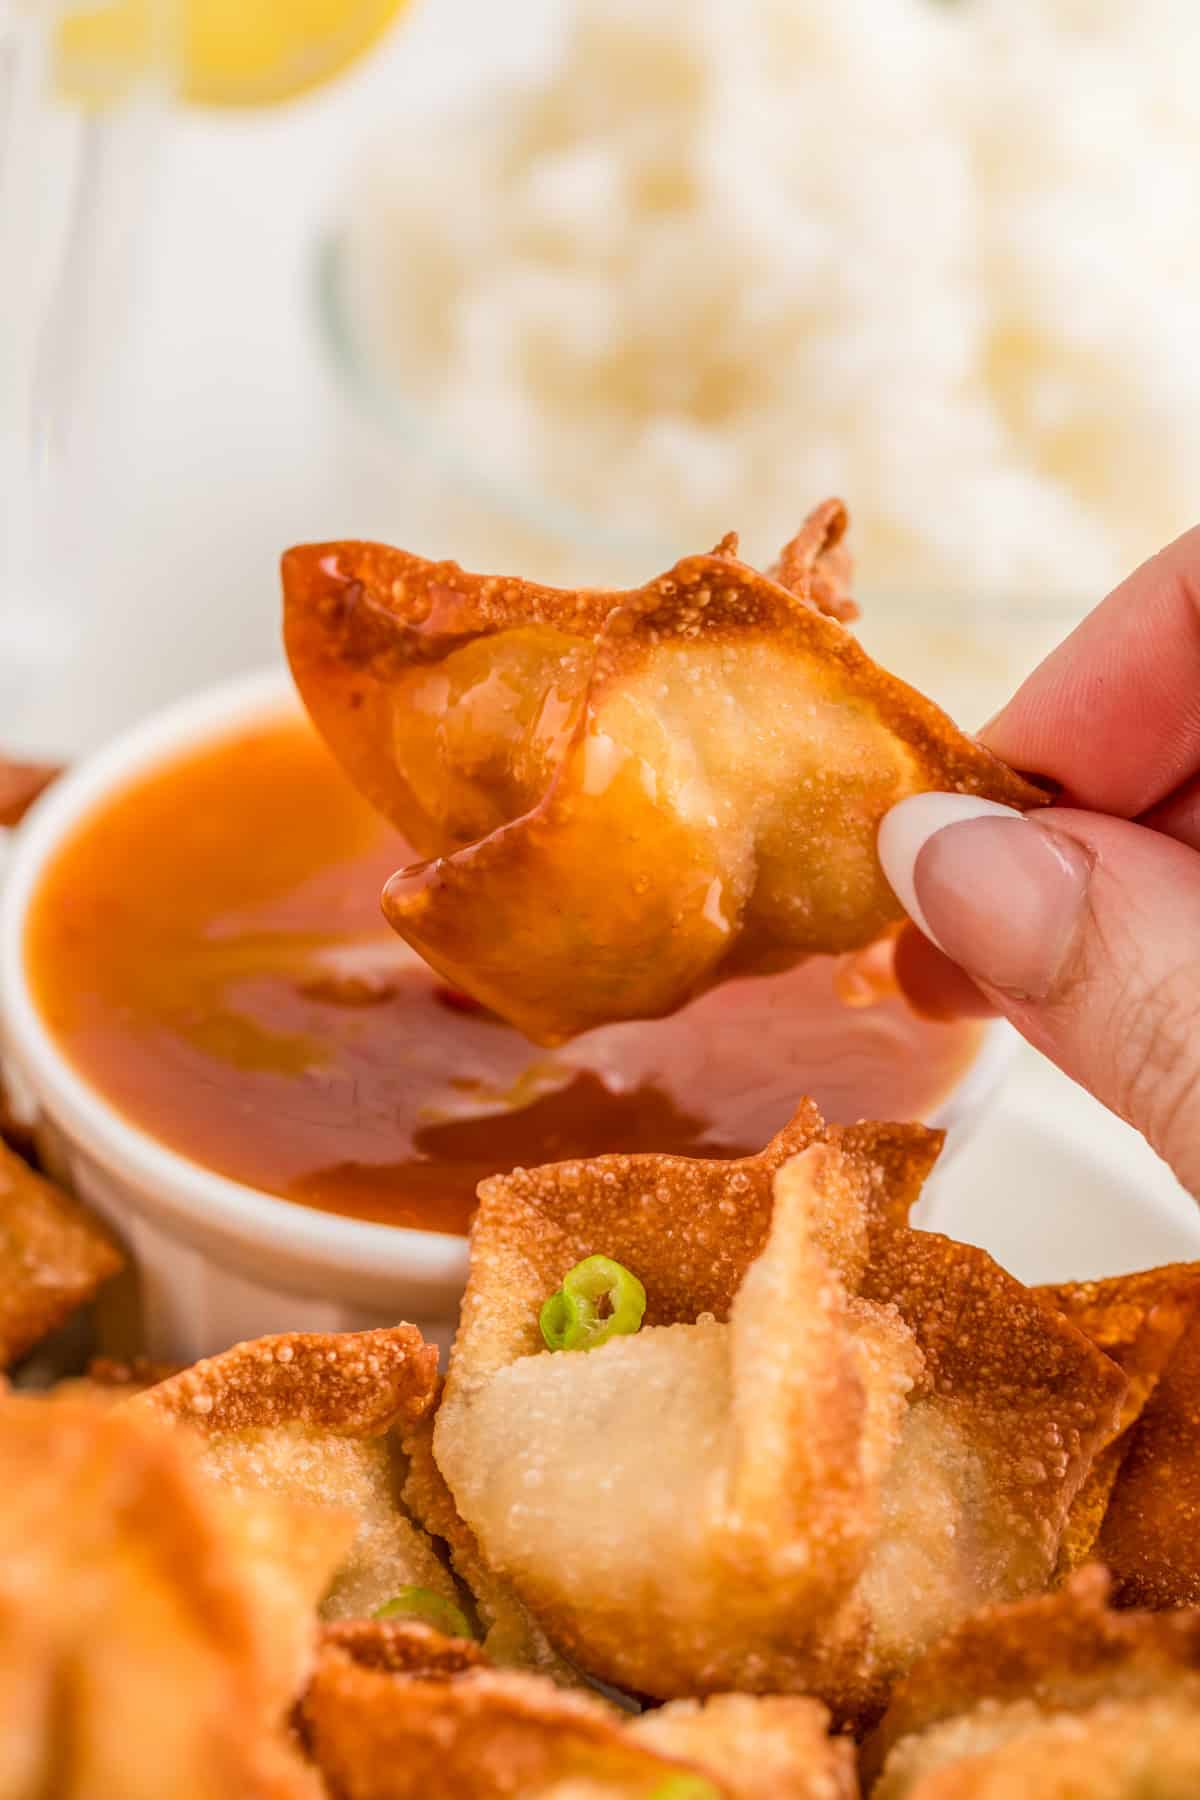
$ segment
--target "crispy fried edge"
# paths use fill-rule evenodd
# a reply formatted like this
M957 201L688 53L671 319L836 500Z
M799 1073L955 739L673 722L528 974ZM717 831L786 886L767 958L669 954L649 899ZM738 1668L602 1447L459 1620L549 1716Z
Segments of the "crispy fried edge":
M471 1639L451 1637L418 1620L372 1618L343 1620L323 1624L320 1635L320 1650L341 1650L357 1664L389 1673L429 1678L450 1677L490 1664L483 1647Z
M975 1408L976 1438L986 1435L998 1477L996 1495L1011 1517L1022 1518L1031 1558L1052 1554L1093 1455L1116 1431L1126 1383L1123 1373L1050 1303L1007 1273L983 1250L908 1226L908 1214L941 1147L942 1135L919 1125L868 1124L826 1128L815 1104L805 1099L790 1123L760 1154L724 1163L654 1155L610 1156L494 1177L481 1185L460 1328L451 1357L444 1404L503 1366L541 1349L538 1310L569 1268L590 1254L603 1253L628 1266L647 1286L646 1325L692 1322L703 1312L727 1320L734 1296L765 1242L773 1212L773 1178L782 1164L816 1142L827 1141L868 1170L867 1242L830 1220L821 1234L821 1246L851 1292L900 1311L925 1356L929 1381ZM1057 1518L1047 1518L1047 1495L1031 1499L1028 1459L1039 1446L1034 1424L1040 1419L1055 1430ZM868 1718L883 1702L877 1683L847 1669L836 1677L847 1712Z
M498 1666L533 1671L549 1677L561 1688L582 1688L588 1686L577 1670L561 1656L507 1582L490 1570L472 1531L460 1515L451 1492L433 1456L434 1410L403 1436L402 1447L408 1466L402 1499L414 1518L430 1536L444 1545L455 1574L470 1592L485 1633L483 1646L488 1658Z
M564 884L563 908L572 910L568 893L582 866L575 803L589 785L580 762L591 727L610 693L672 640L726 643L768 636L794 656L807 655L826 677L870 703L883 729L902 742L921 772L916 786L951 787L1030 808L1050 797L963 733L932 702L873 663L854 637L821 608L830 577L821 560L845 527L844 507L829 501L812 515L783 558L782 569L800 593L739 561L732 533L710 555L686 558L643 588L621 592L555 590L522 581L469 575L451 563L434 563L379 545L352 542L299 546L284 555L285 637L296 683L331 749L374 803L404 828L403 782L386 772L388 756L361 755L363 741L391 742L382 686L404 669L433 660L474 638L537 622L594 643L594 659L574 731L565 733L538 797L465 848L446 842L440 855L399 872L384 889L385 916L447 979L465 985L540 1042L554 1043L607 1019L631 1016L630 999L605 999L614 982L572 991L552 974L532 988L516 983L511 956L485 947L519 940L526 890ZM676 930L650 887L618 924L602 963L616 975L628 933L659 948L645 957L656 976L638 1002L642 1015L663 1013L733 969L730 941L698 906L688 933ZM625 799L645 811L620 839L638 869L686 861L690 828L654 808L638 783ZM874 901L843 940L809 947L841 950L859 947L901 911L882 880ZM654 822L663 841L651 853L646 842ZM483 916L499 928L482 936Z
M0 1367L10 1365L68 1317L124 1266L124 1258L110 1232L78 1201L34 1170L14 1151L0 1143Z
M845 541L849 526L849 514L841 499L832 498L814 507L792 539L784 546L776 563L766 570L768 577L842 623L852 622L861 612L851 595L853 561ZM731 532L714 550L714 554L738 555L737 535Z
M1194 1321L1182 1336L1139 1417L1126 1435L1124 1454L1095 1543L1095 1552L1112 1570L1119 1605L1161 1607L1200 1605L1200 1439L1196 1430L1200 1412L1200 1323Z
M284 553L285 640L301 692L305 693L308 662L360 667L371 678L386 679L398 665L437 660L458 642L538 622L572 635L601 638L611 667L622 664L629 633L613 616L635 622L650 639L769 626L791 628L823 659L871 695L884 722L955 785L1024 807L1044 804L1049 795L959 730L933 702L875 664L855 638L822 608L812 592L814 581L845 532L849 520L841 501L825 501L812 511L779 560L780 580L754 569L736 557L736 536L730 533L711 554L687 557L641 588L626 590L555 589L517 578L470 574L452 561L434 562L381 544L350 540L296 546ZM603 678L607 656L599 654L598 671Z
M1037 1290L1125 1371L1129 1383L1116 1438L1099 1453L1075 1501L1060 1551L1058 1578L1085 1564L1096 1542L1132 1438L1132 1427L1147 1407L1160 1380L1187 1333L1194 1328L1200 1304L1200 1263L1168 1265L1106 1279L1044 1286Z
M1065 1530L1072 1505L1092 1463L1117 1432L1128 1382L1121 1369L1036 1290L1024 1286L983 1250L907 1224L907 1213L921 1185L911 1164L910 1128L868 1123L831 1130L830 1140L854 1147L883 1173L875 1186L871 1246L860 1291L866 1299L897 1305L925 1355L928 1375L938 1392L967 1400L986 1421L1004 1478L1001 1489L1014 1515L1026 1514L1030 1541L1049 1523L1044 1493L1031 1503L1029 1460L1048 1450L1044 1461L1062 1459L1056 1538ZM1054 1446L1039 1446L1031 1424L1040 1413L1062 1436Z
M554 1781L586 1773L597 1761L608 1778L627 1777L631 1792L650 1800L655 1784L673 1775L708 1776L697 1764L641 1746L601 1701L562 1691L538 1675L478 1668L440 1681L390 1674L355 1661L344 1649L331 1647L322 1654L299 1713L303 1738L334 1793L358 1800L422 1800L432 1789L458 1800L500 1800L501 1796L532 1796Z
M396 1424L413 1424L432 1407L436 1384L438 1354L413 1325L402 1324L358 1333L289 1333L247 1341L186 1369L151 1388L128 1403L185 1422L210 1436L299 1422L340 1436L378 1436Z
M893 1748L901 1741L989 1701L1005 1703L1032 1697L1047 1711L1080 1711L1102 1697L1149 1694L1200 1675L1200 1612L1153 1613L1112 1610L1110 1577L1098 1564L1074 1573L1057 1592L980 1610L936 1644L895 1687L887 1712L863 1748L863 1774L874 1780Z
M856 1752L850 1738L829 1735L830 1719L827 1707L808 1696L726 1693L695 1699L673 1701L645 1712L628 1725L629 1734L660 1752L691 1757L708 1775L724 1781L731 1800L757 1800L766 1792L816 1800L854 1800L858 1793ZM783 1790L765 1784L784 1780Z
M82 1536L93 1554L106 1527L126 1529L159 1569L161 1578L195 1620L207 1644L230 1664L229 1715L213 1753L229 1751L228 1790L265 1800L297 1800L313 1792L309 1772L298 1758L286 1730L286 1711L310 1674L316 1647L315 1601L345 1548L351 1523L266 1496L262 1506L231 1496L204 1472L187 1438L156 1419L77 1393L0 1398L0 1462L19 1495L21 1458L29 1457L38 1482L61 1485L61 1507L46 1506L39 1527L52 1541L71 1517L70 1496L80 1489L93 1507L98 1489L112 1498L113 1520L88 1516ZM60 1654L54 1626L20 1582L3 1607L5 1629L26 1640L27 1654L57 1661Z

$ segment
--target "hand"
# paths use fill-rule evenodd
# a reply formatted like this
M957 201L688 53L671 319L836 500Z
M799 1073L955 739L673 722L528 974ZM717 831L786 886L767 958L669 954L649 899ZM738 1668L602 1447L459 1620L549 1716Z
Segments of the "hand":
M900 979L919 1010L942 1016L999 1011L1059 1066L1142 1132L1190 1190L1200 1196L1200 532L1197 527L1136 571L1053 652L980 736L1011 765L1057 785L1056 804L1028 817L963 795L918 794L893 809L882 825L878 847L887 876L923 934L906 927L896 956Z

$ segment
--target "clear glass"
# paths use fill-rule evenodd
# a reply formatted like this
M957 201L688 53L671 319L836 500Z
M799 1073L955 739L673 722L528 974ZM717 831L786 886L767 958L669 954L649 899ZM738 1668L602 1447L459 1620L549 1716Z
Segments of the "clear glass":
M49 755L72 749L70 722L55 711L54 699L85 609L91 604L103 569L107 520L121 488L117 422L141 242L157 142L171 90L171 0L116 0L107 4L61 4L51 0L0 0L0 744L10 751Z

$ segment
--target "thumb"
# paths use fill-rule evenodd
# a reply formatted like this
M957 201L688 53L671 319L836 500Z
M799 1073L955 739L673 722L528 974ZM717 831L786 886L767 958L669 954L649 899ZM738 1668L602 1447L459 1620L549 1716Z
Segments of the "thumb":
M1192 1193L1200 1192L1200 853L1142 825L1082 811L1054 807L1030 816L967 795L931 793L904 800L887 815L880 830L879 853L887 878L917 925L1036 1047L1146 1136Z

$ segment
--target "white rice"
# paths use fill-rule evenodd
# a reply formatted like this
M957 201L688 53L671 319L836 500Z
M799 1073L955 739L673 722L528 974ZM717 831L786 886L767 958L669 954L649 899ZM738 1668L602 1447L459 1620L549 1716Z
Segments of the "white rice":
M374 149L358 173L346 225L354 309L372 354L441 430L496 476L682 550L704 547L733 525L753 553L771 553L811 501L834 490L850 500L864 587L1091 596L1195 518L1200 487L1200 9L1194 0L626 0L577 0L557 54L535 83L506 82L462 115L416 120Z

